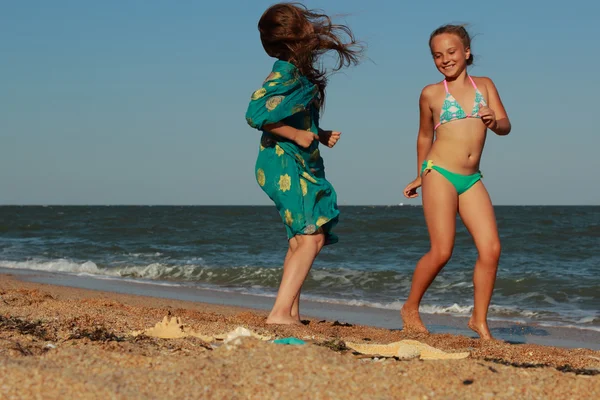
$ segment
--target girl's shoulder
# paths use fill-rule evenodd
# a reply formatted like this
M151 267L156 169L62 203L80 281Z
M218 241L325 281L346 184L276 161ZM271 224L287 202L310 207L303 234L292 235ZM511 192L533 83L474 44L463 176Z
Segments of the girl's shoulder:
M486 99L497 94L498 92L496 87L494 83L491 78L483 76L471 76L477 88L483 95Z
M484 76L474 76L470 75L470 76L473 80L479 89L479 87L482 87L489 89L495 87L493 82L491 78Z
M445 81L442 81L438 82L426 85L422 90L422 93L428 93L435 92L441 90L439 89L444 90L444 87L443 82Z
M429 101L434 100L440 96L441 94L445 93L445 89L442 81L436 83L430 84L424 87L421 92L421 99Z
M281 85L292 89L296 89L307 86L312 86L312 85L305 76L300 73L299 69L289 62L281 60L276 60L269 75L264 79L263 85L270 87L273 87Z

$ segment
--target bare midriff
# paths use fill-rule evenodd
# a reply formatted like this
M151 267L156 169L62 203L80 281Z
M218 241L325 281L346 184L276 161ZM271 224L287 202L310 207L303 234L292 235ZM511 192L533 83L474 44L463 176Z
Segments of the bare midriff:
M432 160L435 164L452 172L465 175L473 174L479 170L479 164L485 143L487 128L479 118L457 120L446 123L438 127L436 133L436 138L425 160Z

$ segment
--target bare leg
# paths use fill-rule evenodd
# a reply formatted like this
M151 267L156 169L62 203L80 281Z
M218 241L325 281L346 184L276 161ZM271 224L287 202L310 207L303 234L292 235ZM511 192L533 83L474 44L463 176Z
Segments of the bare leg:
M475 265L473 277L474 289L474 308L468 326L479 335L481 339L493 339L487 324L487 314L495 283L501 248L494 210L488 193L483 183L480 181L459 197L459 213L466 227L472 236L478 251L478 257Z
M289 240L289 246L284 262L284 270L289 267L289 259L295 251L297 249L298 245L296 237L294 237ZM300 288L292 306L291 316L299 321L300 321L299 306L299 302L301 290Z
M405 330L410 331L428 333L420 317L419 312L419 306L425 292L438 274L451 257L455 236L457 207L458 203L456 190L450 182L435 170L424 174L422 190L424 213L430 237L431 246L430 251L423 256L418 262L413 275L411 290L407 300L402 308L401 313Z
M272 310L267 320L267 324L298 324L300 323L297 317L292 317L292 310L295 302L299 295L300 290L316 257L322 248L325 240L323 233L313 235L300 235L296 236L297 246L296 250L290 255L284 268L283 274L276 300Z

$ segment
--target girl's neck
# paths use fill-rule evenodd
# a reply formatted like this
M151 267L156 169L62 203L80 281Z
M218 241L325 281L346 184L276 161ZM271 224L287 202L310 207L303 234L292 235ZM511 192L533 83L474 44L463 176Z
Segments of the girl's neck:
M450 84L456 84L467 83L468 77L467 69L465 68L458 76L450 78L446 77L445 78L446 82Z

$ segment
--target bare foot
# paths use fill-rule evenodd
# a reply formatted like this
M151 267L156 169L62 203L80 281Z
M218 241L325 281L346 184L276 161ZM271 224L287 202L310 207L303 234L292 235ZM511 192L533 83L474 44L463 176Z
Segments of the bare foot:
M281 325L302 325L301 321L297 318L289 316L285 317L271 316L271 315L266 319L266 324Z
M400 312L403 322L403 331L418 333L424 333L428 334L429 332L424 325L420 317L418 310L407 310L403 307Z
M475 323L473 319L473 317L471 317L468 323L468 327L472 330L479 335L480 339L485 340L492 340L494 339L491 334L488 327L486 322L480 323Z

